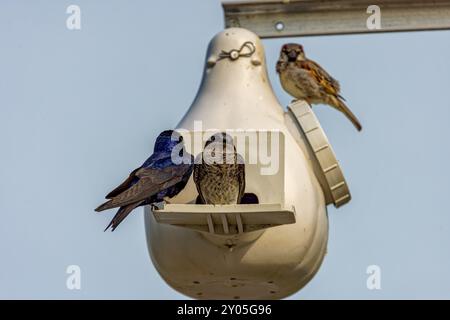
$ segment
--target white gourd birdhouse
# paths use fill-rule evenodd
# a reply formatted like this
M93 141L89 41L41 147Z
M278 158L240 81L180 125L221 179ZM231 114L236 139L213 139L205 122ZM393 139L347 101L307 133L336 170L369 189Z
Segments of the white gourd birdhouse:
M196 204L197 191L192 177L184 190L161 209L152 211L150 207L145 208L145 221L148 247L154 266L165 281L176 290L192 298L205 299L277 299L286 297L298 291L309 282L318 270L326 252L328 232L327 204L333 203L337 206L350 201L350 195L341 171L325 135L311 109L305 102L299 101L291 104L286 112L279 103L269 82L263 46L259 38L252 32L239 28L231 28L221 32L212 39L208 48L203 79L195 100L177 127L185 138L187 151L195 155L200 152L206 138L216 132L230 130L235 141L245 141L241 155L246 159L246 193L254 193L260 201L256 204L223 205L219 206ZM275 172L267 172L267 164L259 156L259 150L265 146L269 149L269 154L279 153ZM198 136L202 137L199 149L195 147ZM256 140L248 139L256 133Z

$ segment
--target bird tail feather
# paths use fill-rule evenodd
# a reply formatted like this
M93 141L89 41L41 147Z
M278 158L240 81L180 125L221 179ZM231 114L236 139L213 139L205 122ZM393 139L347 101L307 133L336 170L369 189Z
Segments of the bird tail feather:
M129 213L141 204L143 202L138 202L134 203L120 208L115 215L109 224L105 229L104 231L108 230L111 226L111 231L114 231L121 222L127 217Z
M351 111L348 107L339 97L334 97L334 95L331 99L332 101L331 105L335 107L335 108L343 113L352 123L358 131L362 131L362 126L358 119L357 118Z
M116 207L112 204L112 200L109 200L99 206L94 210L97 212L99 212L110 209Z

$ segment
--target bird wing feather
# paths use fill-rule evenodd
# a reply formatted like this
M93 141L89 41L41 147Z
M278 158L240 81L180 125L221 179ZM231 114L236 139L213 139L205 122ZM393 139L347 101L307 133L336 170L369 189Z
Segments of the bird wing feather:
M114 231L117 227L128 215L132 211L144 202L143 200L142 202L138 202L121 207L120 208L104 231L108 230L111 226L111 231Z
M204 198L200 187L201 183L200 181L202 180L205 174L204 169L203 171L201 167L202 165L202 153L201 153L196 156L194 163L193 178L197 191L203 203L206 203Z
M339 96L340 86L339 82L326 72L320 65L315 62L311 60L307 59L307 60L298 61L297 64L301 69L308 71L313 78L315 78L316 82L320 87L324 89L326 93L331 94L335 96Z
M101 211L116 207L123 206L146 199L154 195L163 190L175 185L183 179L184 175L188 173L190 169L190 165L186 164L159 169L153 168L141 168L136 172L136 176L140 178L139 181L128 189L119 194L107 202L98 207L95 211Z
M238 177L239 185L239 194L238 203L240 203L245 193L245 162L243 157L239 154L237 154L237 161L239 168L239 173Z
M136 177L136 172L141 168L137 168L131 172L128 178L124 181L117 187L106 195L105 199L111 199L124 191L129 188L132 182Z

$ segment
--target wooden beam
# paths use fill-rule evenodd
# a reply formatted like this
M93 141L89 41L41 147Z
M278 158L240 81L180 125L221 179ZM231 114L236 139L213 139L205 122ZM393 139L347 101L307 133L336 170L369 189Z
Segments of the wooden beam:
M450 29L450 0L331 0L289 0L269 1L257 0L259 1L223 2L226 27L241 27L251 30L263 38L323 35L354 34L363 33L408 31L439 30ZM370 5L378 5L381 11L381 28L370 30L367 26L367 19L372 15L366 11Z

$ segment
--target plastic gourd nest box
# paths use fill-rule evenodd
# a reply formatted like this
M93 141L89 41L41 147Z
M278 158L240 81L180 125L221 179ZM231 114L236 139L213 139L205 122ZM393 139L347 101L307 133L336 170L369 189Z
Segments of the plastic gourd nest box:
M311 280L319 268L325 255L328 237L328 222L326 205L332 203L339 206L350 200L350 195L341 170L328 141L310 107L302 101L290 104L286 113L275 96L268 78L263 46L259 38L253 33L245 29L231 28L223 31L214 37L208 47L203 78L195 100L176 128L185 137L187 151L195 155L200 152L204 142L211 134L222 131L230 132L235 141L245 141L244 150L238 151L246 160L246 193L257 195L258 203L220 206L196 204L197 190L191 178L184 190L161 209L152 211L150 207L146 207L145 221L148 247L155 268L168 284L178 291L193 298L206 299L271 299L282 298L297 292ZM268 165L261 156L260 150L266 142L270 151L278 154L278 165L272 174L261 174ZM255 135L258 143L249 143ZM272 138L278 139L278 143L271 145ZM252 163L252 154L258 155Z

